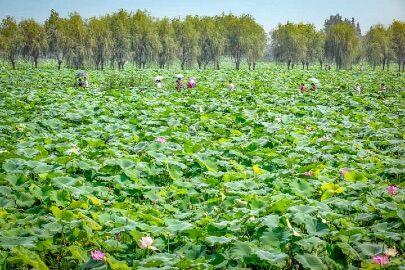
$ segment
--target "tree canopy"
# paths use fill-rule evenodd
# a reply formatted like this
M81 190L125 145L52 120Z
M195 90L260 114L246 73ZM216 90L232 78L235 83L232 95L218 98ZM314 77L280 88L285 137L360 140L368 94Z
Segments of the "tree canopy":
M242 63L246 63L249 69L255 69L258 62L262 61L265 53L277 61L286 63L288 70L298 64L308 69L311 64L318 63L322 69L324 63L335 63L337 68L350 68L353 64L365 60L373 67L381 65L383 69L388 68L390 62L397 62L400 70L404 68L405 36L405 27L403 22L395 21L387 28L381 25L373 25L365 36L361 36L360 25L353 19L342 18L339 14L330 16L325 22L323 29L317 30L313 24L288 22L280 25L269 33L248 14L237 16L233 14L223 14L216 16L187 16L183 19L179 18L155 18L143 9L132 12L122 10L102 16L83 19L79 13L72 13L64 19L56 11L51 10L49 18L42 24L30 19L25 19L18 23L11 17L3 18L0 29L0 56L15 68L17 59L27 59L36 67L40 57L56 59L58 70L63 65L77 69L91 66L100 70L108 66L123 69L126 63L131 62L139 68L155 67L167 68L174 63L179 63L182 69L194 68L196 63L201 70L210 67L220 69L221 58L232 59L236 69L240 69Z

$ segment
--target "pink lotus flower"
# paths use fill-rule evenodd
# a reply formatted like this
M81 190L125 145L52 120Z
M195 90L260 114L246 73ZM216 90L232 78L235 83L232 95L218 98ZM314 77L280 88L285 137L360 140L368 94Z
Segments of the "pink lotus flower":
M394 185L390 185L387 187L387 191L390 195L394 196L397 195L398 191L398 188Z
M149 236L144 236L146 237L142 237L140 241L140 245L141 249L146 249L157 250L157 248L151 245L153 245L153 239Z
M350 171L349 170L346 166L345 168L340 169L340 171L339 171L342 176L343 176Z
M167 140L163 137L158 137L157 136L156 141L160 143L165 143L166 141Z
M103 251L97 250L93 250L95 251L91 251L91 255L92 259L96 261L100 261L104 260L105 256L105 253L101 252Z
M314 174L314 172L312 171L306 171L308 172L304 172L303 175L308 177L312 177Z
M389 259L387 255L377 255L373 257L373 263L377 264L382 265L388 264L389 260Z

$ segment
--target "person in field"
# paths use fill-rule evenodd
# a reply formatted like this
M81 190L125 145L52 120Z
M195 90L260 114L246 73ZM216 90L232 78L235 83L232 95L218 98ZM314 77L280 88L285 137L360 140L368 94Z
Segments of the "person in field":
M89 83L86 76L85 78L84 76L83 87L89 87Z
M386 91L386 87L384 83L381 83L380 87L380 91L383 93L386 93L387 89Z
M304 84L305 83L301 83L300 87L299 88L302 93L307 92L308 91Z
M317 89L317 88L316 84L312 82L311 85L310 91L311 90L312 91L316 91Z
M360 95L361 93L361 88L359 84L356 84L355 89L356 94Z
M80 87L85 87L85 88L89 86L89 83L87 79L87 75L84 71L80 71L76 74L77 82L77 86Z
M181 92L183 88L183 83L182 78L183 80L183 75L181 74L177 74L174 76L176 79L176 90L179 92Z
M183 88L183 83L182 78L177 78L176 85L176 90L179 92L181 92Z
M228 87L229 90L232 91L236 88L235 87L232 80L229 80Z
M191 77L190 77L187 83L187 88L189 89L194 88L196 87L196 83L195 78Z
M161 80L156 80L156 86L158 89L162 88L162 84Z
M162 80L163 80L163 76L157 76L154 78L155 82L157 88L160 89L163 87Z
M82 77L84 78L78 78L77 86L79 87L83 87L86 88L90 85L89 84L87 80L87 77Z

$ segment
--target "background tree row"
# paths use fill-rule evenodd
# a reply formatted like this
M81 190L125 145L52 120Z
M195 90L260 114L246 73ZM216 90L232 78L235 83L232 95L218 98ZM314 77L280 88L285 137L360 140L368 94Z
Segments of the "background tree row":
M404 70L405 54L405 22L395 21L387 28L380 24L372 26L367 33L362 37L359 24L353 19L344 19L338 14L325 21L324 28L318 32L312 24L297 24L289 22L283 25L280 24L271 34L271 41L270 45L271 55L274 60L285 63L288 68L293 68L295 64L301 63L303 68L308 68L310 63L319 62L321 69L325 61L335 64L337 69L346 68L351 68L353 65L365 60L375 69L376 66L381 65L382 69L389 68L389 62L397 62L399 70Z
M66 18L61 17L53 9L48 19L42 25L32 19L25 19L18 23L11 17L3 18L0 28L0 56L15 68L18 59L28 60L36 67L40 58L55 59L59 70L64 63L67 67L76 69L90 67L101 69L106 67L123 69L126 63L130 62L140 68L155 67L166 68L178 62L183 70L197 66L201 69L209 67L219 69L223 58L232 59L237 70L241 67L241 63L245 61L250 69L255 69L257 63L262 60L267 48L272 59L286 64L289 69L297 65L308 69L311 64L318 63L322 69L326 64L335 63L337 69L349 68L354 64L365 60L374 68L380 65L384 69L389 67L390 62L396 62L400 69L404 70L405 56L405 23L396 20L387 28L381 25L375 25L362 37L359 24L353 19L344 19L338 14L327 19L323 28L319 32L312 24L292 23L281 24L268 35L261 26L249 15L224 14L217 16L187 16L183 19L154 18L148 12L139 10L132 14L124 10L110 14L85 20L77 13L72 13Z

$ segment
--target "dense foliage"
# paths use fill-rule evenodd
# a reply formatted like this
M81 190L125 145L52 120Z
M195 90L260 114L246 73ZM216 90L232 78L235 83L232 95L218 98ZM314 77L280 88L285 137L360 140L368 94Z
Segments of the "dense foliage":
M388 70L390 62L396 62L400 70L405 68L405 23L400 21L395 21L387 28L381 25L372 26L365 36L361 35L359 23L355 23L354 19L344 19L338 14L326 20L323 29L316 29L314 25L309 23L291 23L281 24L267 35L266 31L255 20L252 16L245 14L238 16L231 14L223 14L215 16L186 16L182 19L154 18L146 11L130 12L123 10L97 17L83 18L77 13L72 13L66 18L61 17L52 9L49 17L43 24L27 18L17 23L13 17L3 18L0 28L0 56L7 61L15 68L17 58L31 61L37 67L40 57L56 59L59 70L64 62L67 67L76 68L93 67L97 69L103 69L107 66L114 68L123 69L126 63L133 63L139 68L155 67L164 68L179 63L182 69L191 69L197 66L200 70L210 66L220 70L221 59L232 59L236 69L240 68L242 62L246 62L249 69L255 69L258 62L262 61L267 47L267 56L272 60L286 63L289 68L299 63L308 69L310 64L319 63L322 69L324 63L335 63L338 69L350 69L353 65L365 60L374 67L380 65Z
M404 238L404 141L403 124L405 79L392 72L372 71L365 73L354 71L285 70L273 65L253 71L211 70L193 72L199 86L191 91L178 93L171 79L164 79L164 89L155 89L152 78L159 73L155 70L89 71L91 86L87 89L74 88L74 70L39 69L0 70L0 269L179 269L380 269L397 269L403 264ZM298 84L306 81L313 75L322 83L317 92L299 93ZM237 89L230 93L226 88L227 79L233 79ZM361 95L353 94L353 87L358 82L363 88ZM380 94L378 85L384 81L389 92ZM169 78L174 74L160 70Z
M22 20L18 25L14 18L8 17L4 18L0 30L0 54L15 67L15 58L19 57L30 60L37 66L39 56L57 59L59 70L64 59L68 67L79 68L91 66L101 69L108 65L122 69L126 62L131 62L142 68L157 65L162 68L171 65L177 58L180 62L182 69L191 68L197 63L200 68L211 65L219 70L221 57L233 57L238 70L242 59L246 59L250 68L254 69L257 63L262 57L266 42L266 34L262 27L249 15L236 16L231 14L212 17L206 16L187 16L183 19L153 18L148 12L139 10L133 13L123 10L100 17L95 17L85 20L77 13L70 14L68 18L63 18L53 9L43 26L31 19ZM16 39L24 41L18 43Z

